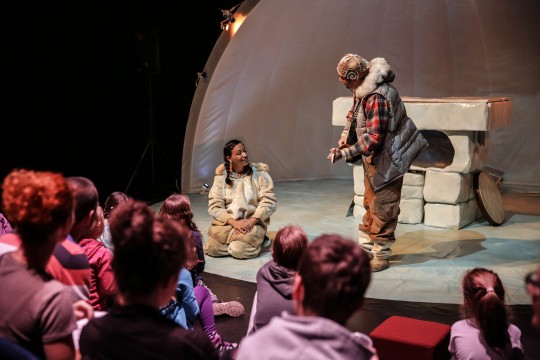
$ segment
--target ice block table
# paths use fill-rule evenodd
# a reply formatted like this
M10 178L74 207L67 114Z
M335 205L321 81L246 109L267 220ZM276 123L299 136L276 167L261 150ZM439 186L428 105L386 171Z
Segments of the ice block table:
M425 225L445 228L458 229L468 225L479 216L478 207L473 186L473 176L486 167L489 144L489 130L509 125L511 116L511 100L507 97L454 97L436 98L402 97L408 115L420 130L442 130L450 139L455 151L452 164L441 169L437 168L412 166L410 172L404 178L399 222L404 223L419 223L423 221ZM363 172L362 163L352 164L355 193L353 215L360 219L364 212L363 205ZM333 102L332 125L345 127L346 115L353 103L353 97L338 97Z

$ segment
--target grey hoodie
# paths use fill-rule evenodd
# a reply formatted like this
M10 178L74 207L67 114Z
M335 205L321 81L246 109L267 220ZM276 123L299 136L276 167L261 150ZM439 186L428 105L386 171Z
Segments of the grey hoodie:
M322 317L296 316L284 312L281 317L274 317L269 324L252 335L247 336L241 341L236 358L238 360L247 360L251 359L260 360L274 359L315 360L345 360L349 359L362 360L370 359L373 353L370 349L373 347L371 338L365 334L353 332L333 321Z
M257 297L256 310L253 323L252 333L269 323L272 317L279 316L284 310L294 315L294 309L292 299L292 286L294 281L295 271L286 268L278 264L272 260L267 263L260 268L257 274Z

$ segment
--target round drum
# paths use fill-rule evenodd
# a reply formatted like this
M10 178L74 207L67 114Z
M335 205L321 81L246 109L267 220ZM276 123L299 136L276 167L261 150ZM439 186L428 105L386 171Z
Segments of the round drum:
M482 214L491 225L498 226L502 224L505 220L505 213L501 194L497 183L489 173L481 171L474 175L473 183L476 201Z

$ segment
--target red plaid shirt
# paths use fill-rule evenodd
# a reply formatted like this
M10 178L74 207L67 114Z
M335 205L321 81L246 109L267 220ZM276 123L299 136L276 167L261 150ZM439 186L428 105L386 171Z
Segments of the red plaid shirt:
M364 100L364 108L366 120L366 132L362 134L358 139L358 142L348 148L342 149L343 154L345 158L350 158L360 154L368 156L378 147L383 143L389 124L390 112L388 103L384 97L378 94L373 94ZM349 131L356 131L356 129L349 129Z

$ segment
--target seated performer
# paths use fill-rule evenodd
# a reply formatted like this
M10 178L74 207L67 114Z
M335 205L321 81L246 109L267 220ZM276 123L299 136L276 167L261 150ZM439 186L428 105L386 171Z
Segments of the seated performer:
M275 212L277 202L273 187L273 182L268 172L268 165L261 163L249 163L247 152L243 143L238 140L231 140L224 145L224 163L217 167L213 184L209 193L209 214L214 218L208 232L208 237L205 247L205 254L215 257L231 255L236 258L240 259L257 257L260 252L270 220L270 216Z

